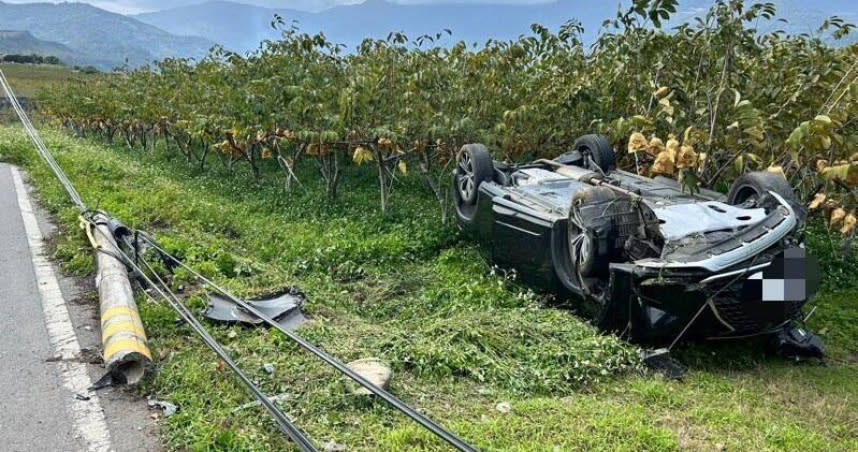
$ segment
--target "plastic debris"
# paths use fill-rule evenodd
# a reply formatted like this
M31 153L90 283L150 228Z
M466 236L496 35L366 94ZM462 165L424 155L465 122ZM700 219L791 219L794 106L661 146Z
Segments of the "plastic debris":
M354 361L347 364L348 368L357 373L371 383L380 388L386 388L391 380L393 373L389 366L379 359L375 358L367 358ZM354 394L363 395L369 395L373 393L370 390L357 384L353 381L349 380L350 389Z
M169 402L157 400L150 396L147 400L147 404L149 408L156 409L160 409L162 412L164 417L169 417L175 414L178 409L176 405Z
M286 291L254 299L245 300L245 302L275 321L288 330L294 330L301 326L306 320L301 310L306 301L305 295L294 287ZM264 326L264 321L241 307L228 298L212 293L208 293L209 305L203 315L206 319L227 324L243 324L253 326Z
M496 410L501 413L503 414L507 414L511 412L511 406L509 403L505 402L501 402L496 405Z
M329 441L323 444L322 449L325 452L344 452L348 449L346 446L332 441Z

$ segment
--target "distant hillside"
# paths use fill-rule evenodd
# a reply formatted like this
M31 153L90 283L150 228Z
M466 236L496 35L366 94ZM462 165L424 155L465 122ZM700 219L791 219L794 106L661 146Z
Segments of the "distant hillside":
M68 47L59 43L42 40L35 37L28 31L8 30L0 30L0 54L12 54L27 55L34 54L44 56L55 56L67 64L76 64L80 62L83 57Z
M538 23L554 29L571 19L577 19L585 25L585 41L592 40L604 20L614 18L619 4L629 4L631 0L597 1L569 0L533 4L449 3L419 4L401 4L378 0L369 0L363 3L339 6L317 12L309 12L292 9L274 9L226 1L214 1L134 16L140 20L176 34L199 36L218 42L233 50L242 51L255 49L262 39L276 38L278 34L269 27L275 12L289 22L297 20L302 31L311 32L323 31L331 40L353 48L367 37L382 38L392 31L403 31L412 38L422 34L438 32L446 28L453 31L452 40L483 43L488 39L512 39L529 32L531 24ZM798 0L772 0L779 8L779 15L789 20L790 24L774 23L770 27L782 28L792 33L812 32L830 15L840 15L850 21L858 21L858 9L853 0L816 0L812 2L802 2ZM713 2L709 0L680 0L677 19L686 20L707 10Z
M279 14L288 21L297 20L307 25L314 14L295 10L267 8L239 3L223 1L213 1L208 3L185 6L167 10L131 16L143 22L180 35L205 37L221 44L232 50L243 51L256 48L262 40L275 38L279 35L269 26L275 14Z
M153 26L125 16L108 12L86 4L78 3L67 3L53 4L47 3L11 4L0 2L0 29L26 30L37 40L47 41L64 46L81 57L74 61L81 64L90 64L103 69L110 69L127 61L132 66L142 65L158 59L174 56L201 57L214 43L203 38L176 36Z

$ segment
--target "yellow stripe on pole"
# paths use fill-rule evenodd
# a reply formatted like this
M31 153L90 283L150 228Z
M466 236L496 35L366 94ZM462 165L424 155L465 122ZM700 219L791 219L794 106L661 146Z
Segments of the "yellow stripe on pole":
M106 340L116 332L121 331L128 331L133 332L145 341L147 338L144 330L143 325L138 313L129 307L123 306L108 309L102 317L102 334L103 340Z
M147 338L144 331L135 322L129 321L121 321L119 322L113 322L102 329L102 338L103 342L107 342L113 335L120 333L129 333L139 338L145 342Z
M102 325L106 324L110 320L115 317L120 315L124 315L133 318L140 318L136 310L134 310L127 306L115 306L108 309L102 313Z
M106 362L111 360L114 354L121 352L139 352L151 360L151 354L146 343L147 339L139 314L128 306L116 306L106 310L102 316L102 339L104 346L104 357ZM127 349L122 347L128 345Z
M114 356L119 353L127 354L128 353L139 353L150 360L152 359L150 352L145 342L136 337L127 337L127 338L109 341L105 344L104 355L105 361L111 361Z

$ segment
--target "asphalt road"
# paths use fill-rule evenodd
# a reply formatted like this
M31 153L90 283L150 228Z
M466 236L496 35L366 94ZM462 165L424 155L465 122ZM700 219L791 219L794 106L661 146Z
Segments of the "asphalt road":
M86 389L104 373L102 365L89 363L101 353L97 302L92 281L64 277L49 260L49 243L41 241L58 233L22 181L25 175L0 162L0 451L76 451L85 450L160 451L156 423L144 400L134 389L110 388L94 392ZM21 205L32 206L32 214L25 208L22 216Z

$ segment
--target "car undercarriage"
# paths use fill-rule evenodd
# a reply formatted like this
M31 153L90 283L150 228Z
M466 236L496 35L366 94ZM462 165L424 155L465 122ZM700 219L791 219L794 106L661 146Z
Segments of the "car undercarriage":
M805 250L801 235L806 214L783 175L765 172L746 173L736 181L727 195L707 190L691 194L672 179L661 177L650 178L616 169L613 149L603 136L587 135L577 141L572 151L557 158L516 165L494 161L486 148L478 144L465 145L459 153L454 179L454 198L459 225L466 235L476 240L485 256L496 266L514 270L523 283L573 302L576 310L604 330L619 332L636 341L674 344L682 338L724 339L766 335L789 344L776 350L797 358L823 355L821 341L798 327L804 306L818 288L819 271L815 260Z

